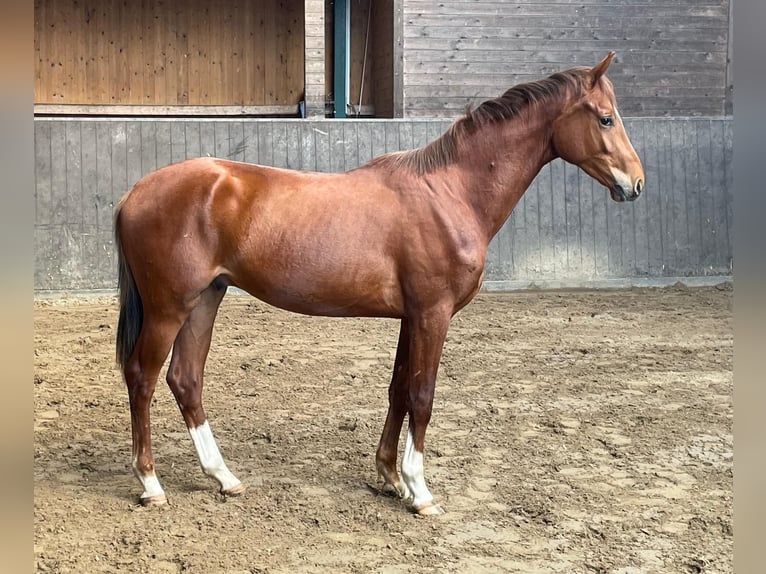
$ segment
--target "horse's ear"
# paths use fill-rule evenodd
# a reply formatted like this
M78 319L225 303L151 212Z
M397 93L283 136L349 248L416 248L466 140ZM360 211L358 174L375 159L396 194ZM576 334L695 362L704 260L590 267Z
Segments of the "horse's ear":
M615 51L609 51L605 57L597 64L590 69L588 73L590 88L594 87L605 73L615 55Z

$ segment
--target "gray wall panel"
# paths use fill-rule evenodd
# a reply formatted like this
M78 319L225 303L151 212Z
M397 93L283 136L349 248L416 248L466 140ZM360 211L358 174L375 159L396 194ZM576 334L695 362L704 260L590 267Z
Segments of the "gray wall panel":
M610 200L608 191L577 169L558 160L543 168L489 247L484 279L500 286L513 284L586 285L605 280L715 276L732 274L732 134L730 118L627 118L625 123L645 166L647 191L635 204L618 204ZM451 123L446 120L230 120L96 120L70 118L35 120L36 173L35 178L35 288L39 291L113 289L117 285L111 220L114 204L140 176L177 158L214 155L259 163L335 172L350 169L383 152L423 145L443 132Z

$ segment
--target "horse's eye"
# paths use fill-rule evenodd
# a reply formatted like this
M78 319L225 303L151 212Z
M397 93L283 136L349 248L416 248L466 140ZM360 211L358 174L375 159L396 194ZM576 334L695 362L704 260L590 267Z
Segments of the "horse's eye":
M613 118L609 116L601 116L599 120L601 125L605 127L610 127L614 125Z

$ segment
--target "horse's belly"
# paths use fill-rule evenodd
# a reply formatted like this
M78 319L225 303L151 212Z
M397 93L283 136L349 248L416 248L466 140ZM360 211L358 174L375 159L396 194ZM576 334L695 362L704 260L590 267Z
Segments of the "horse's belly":
M307 269L256 269L244 274L233 274L230 278L234 284L267 303L283 309L309 315L336 316L364 316L403 317L403 304L400 286L392 273L381 273L329 272Z

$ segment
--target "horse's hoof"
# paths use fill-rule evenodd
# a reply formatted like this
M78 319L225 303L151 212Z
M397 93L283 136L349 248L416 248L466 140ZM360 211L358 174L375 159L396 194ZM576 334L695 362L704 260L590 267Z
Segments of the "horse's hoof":
M140 497L139 501L142 506L145 507L163 506L163 505L167 504L167 496L163 493L153 495L144 497Z
M432 516L441 515L446 513L442 506L432 501L413 508L413 511L417 514L421 516Z
M224 490L223 488L220 493L227 496L239 496L243 494L246 490L246 486L241 482L236 485Z

